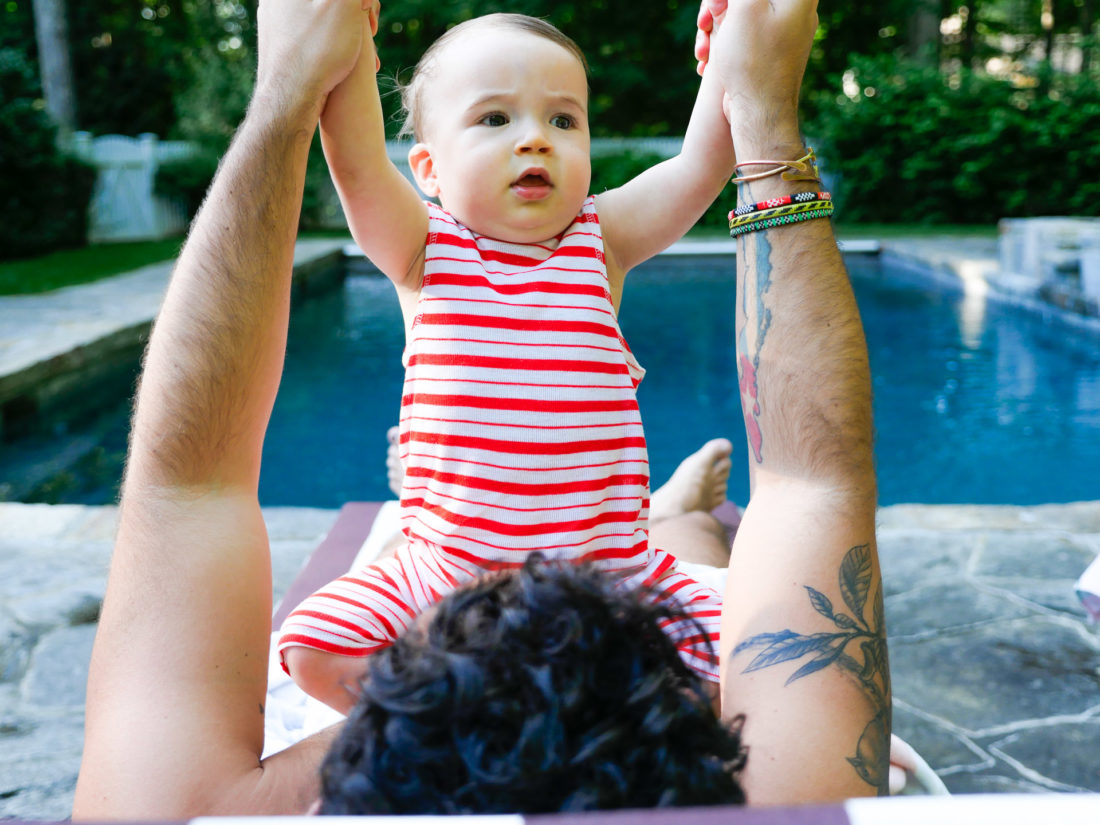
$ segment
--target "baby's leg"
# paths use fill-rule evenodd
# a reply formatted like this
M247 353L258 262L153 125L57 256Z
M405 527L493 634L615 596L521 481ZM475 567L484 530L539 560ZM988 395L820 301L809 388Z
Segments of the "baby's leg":
M396 497L400 498L404 475L404 469L400 460L399 445L399 426L391 426L387 432L387 446L386 463L388 484L391 491Z
M663 520L650 526L651 545L666 550L680 561L722 568L728 567L731 549L730 541L725 526L710 513L703 511L696 511Z
M367 657L350 657L301 646L294 646L284 649L283 658L287 670L297 685L307 694L343 714L347 715L354 706L360 694L360 684L367 670Z
M309 597L290 613L281 629L279 651L285 668L297 684L308 694L346 714L355 703L369 656L387 647L416 620L417 616L461 583L452 572L404 547L391 557L377 560L336 579Z

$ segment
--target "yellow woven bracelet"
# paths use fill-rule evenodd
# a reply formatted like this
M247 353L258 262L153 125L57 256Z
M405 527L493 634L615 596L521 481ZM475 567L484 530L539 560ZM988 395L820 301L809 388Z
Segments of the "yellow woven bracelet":
M814 200L799 203L795 203L763 210L739 216L735 216L729 220L729 229L733 230L739 227L776 218L817 210L828 209L832 211L833 205L831 200Z

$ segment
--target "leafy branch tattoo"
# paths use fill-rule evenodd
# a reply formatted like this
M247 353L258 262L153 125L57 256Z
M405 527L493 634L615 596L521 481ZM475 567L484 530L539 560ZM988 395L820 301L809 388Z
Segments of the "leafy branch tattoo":
M737 365L742 407L748 438L755 462L763 463L763 435L760 425L761 408L759 398L759 378L760 354L772 320L771 312L764 303L764 298L771 285L771 245L765 231L742 234L739 255L744 262L742 273L755 270L755 282L750 286L747 275L741 285L741 307L742 319L737 344L738 360ZM743 203L751 203L754 199L750 186L746 185L742 189ZM751 325L755 327L751 356L748 333Z
M731 654L731 659L744 651L755 649L760 650L742 673L748 673L786 662L812 657L798 668L786 681L786 685L834 664L848 673L860 686L873 712L856 745L855 755L846 758L860 778L884 795L888 792L890 714L890 682L881 584L871 600L870 621L866 617L869 593L873 577L871 549L865 544L850 548L842 561L838 576L840 593L849 612L838 612L828 597L812 587L804 585L814 609L836 626L837 631L800 634L789 629L756 635L738 644Z

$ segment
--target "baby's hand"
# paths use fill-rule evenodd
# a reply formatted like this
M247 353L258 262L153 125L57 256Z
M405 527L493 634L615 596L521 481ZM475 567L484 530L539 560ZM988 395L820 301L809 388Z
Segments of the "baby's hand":
M702 0L697 20L698 29L695 44L695 56L698 62L697 71L701 77L709 57L711 35L724 16L729 0Z
M361 45L358 57L352 69L342 81L328 95L322 114L322 121L326 123L326 128L335 129L337 120L341 117L337 112L347 113L354 110L356 103L349 104L341 101L356 101L366 85L375 89L377 84L375 76L380 68L380 63L373 39L377 33L379 25L380 4L379 0L362 0L362 12L357 21L361 29ZM371 57L374 63L373 72L370 68Z
M363 49L360 58L369 51L374 53L375 59L375 73L380 69L380 59L377 54L377 50L373 43L373 38L378 34L380 15L380 0L363 0L363 9L367 14L368 27L363 34Z

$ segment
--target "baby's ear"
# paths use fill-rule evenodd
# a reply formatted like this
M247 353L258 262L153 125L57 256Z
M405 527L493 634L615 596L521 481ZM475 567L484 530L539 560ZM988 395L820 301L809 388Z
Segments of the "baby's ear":
M425 196L431 198L439 197L440 189L430 149L426 144L418 142L410 150L408 155L409 165L418 187Z

